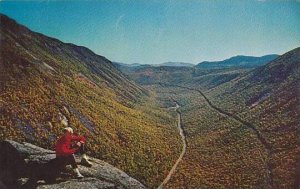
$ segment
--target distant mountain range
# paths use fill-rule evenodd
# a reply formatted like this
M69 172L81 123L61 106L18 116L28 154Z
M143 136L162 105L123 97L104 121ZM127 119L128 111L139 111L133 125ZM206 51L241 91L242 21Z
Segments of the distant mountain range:
M117 62L113 63L118 67L122 69L127 69L131 70L134 69L134 70L139 67L147 68L152 67L193 67L205 69L213 69L234 68L253 68L264 65L269 62L277 58L280 55L273 54L269 54L271 55L260 56L262 57L248 56L240 55L229 58L224 60L218 61L204 61L196 65L192 64L193 63L177 62L167 62L159 64L145 64L137 63L129 64Z
M114 65L118 67L119 66L133 67L144 66L147 64L134 63L130 64L118 62L112 62Z
M236 67L251 68L263 65L277 58L279 56L275 54L269 54L271 55L260 56L262 57L246 56L240 55L232 57L228 59L220 61L204 61L196 65L197 68L210 68L208 69L217 68L215 69L222 68L229 68Z
M154 66L163 66L178 67L191 67L195 66L195 65L191 63L179 62L164 62L166 63L162 63Z
M118 62L114 62L112 63L116 65L116 66L129 67L158 67L162 66L171 67L191 67L195 66L195 65L191 63L177 62L167 62L159 64L148 64L134 63L130 64Z
M198 83L198 82L202 83L202 87L206 87L210 88L235 78L240 75L244 72L264 65L278 57L278 55L273 54L260 57L248 56L235 56L225 60L221 61L217 61L213 62L205 61L196 65L191 64L187 63L175 62L168 62L156 65L131 64L117 63L115 64L117 68L127 75L131 79L142 85L149 84L153 84L159 81L163 81L169 83L178 83L187 82Z

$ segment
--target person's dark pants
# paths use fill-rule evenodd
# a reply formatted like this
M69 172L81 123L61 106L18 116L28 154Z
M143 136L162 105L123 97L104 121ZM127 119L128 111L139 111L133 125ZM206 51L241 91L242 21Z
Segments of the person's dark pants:
M76 163L74 154L70 155L62 156L57 156L57 158L56 158L59 163L59 165L62 169L67 165L71 165L73 169L78 168L77 164Z
M67 165L71 165L73 169L78 168L77 164L76 163L74 154L70 154L72 155L61 156L57 156L57 160L62 168L63 168ZM81 154L81 155L85 154L85 146L86 145L82 144L75 153L76 154Z

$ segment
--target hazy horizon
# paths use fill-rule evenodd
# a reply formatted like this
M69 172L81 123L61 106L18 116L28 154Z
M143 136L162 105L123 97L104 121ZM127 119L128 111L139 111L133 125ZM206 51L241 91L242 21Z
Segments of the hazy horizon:
M71 2L63 1L0 1L0 12L5 14L33 30L61 40L65 42L88 47L96 53L106 57L112 61L125 63L156 64L167 62L180 62L196 64L203 61L214 61L223 60L236 55L259 56L270 54L281 54L300 46L300 1L267 1L258 0L236 1L223 1L219 0L211 1L153 1L149 2L143 1L75 1Z

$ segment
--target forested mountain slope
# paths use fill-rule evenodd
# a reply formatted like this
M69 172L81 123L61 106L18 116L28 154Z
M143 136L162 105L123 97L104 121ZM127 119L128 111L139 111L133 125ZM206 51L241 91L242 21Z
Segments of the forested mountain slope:
M150 187L158 185L177 157L179 150L180 138L176 131L175 119L164 110L160 108L154 96L144 89L125 77L110 61L86 48L62 42L56 39L34 32L19 24L4 15L0 15L1 28L0 68L0 139L12 139L19 142L26 141L53 150L53 145L67 123L78 133L87 135L89 154L104 160L128 173Z
M169 85L169 91L184 105L182 110L183 122L187 136L188 146L187 154L177 173L169 184L169 188L188 186L194 187L199 186L214 188L224 187L228 188L237 187L246 188L250 187L267 188L295 188L299 187L300 132L299 128L300 106L299 92L300 74L300 47L279 57L268 64L245 73L236 78L207 90L202 87L202 83L194 83L183 86L175 86ZM157 90L166 93L166 88Z

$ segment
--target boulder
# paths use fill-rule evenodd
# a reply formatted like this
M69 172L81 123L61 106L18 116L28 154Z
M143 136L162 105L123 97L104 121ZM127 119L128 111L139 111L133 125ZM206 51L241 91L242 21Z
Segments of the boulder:
M93 163L93 167L86 167L79 165L80 172L84 175L84 179L74 179L70 171L68 173L68 168L65 170L58 166L56 157L54 151L49 150L27 143L20 143L9 140L0 142L0 188L25 188L48 189L58 189L62 188L73 189L104 189L108 188L129 189L142 189L146 188L145 186L135 179L129 176L124 172L101 160L94 158L89 159Z

